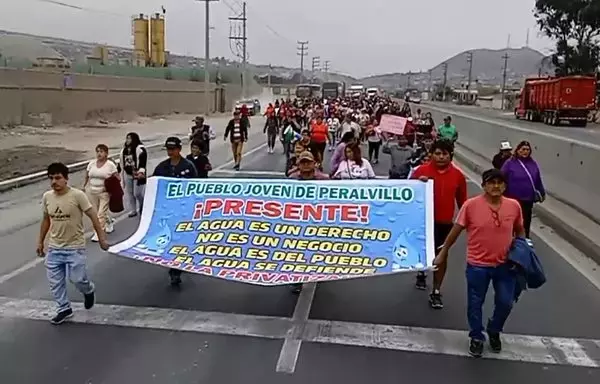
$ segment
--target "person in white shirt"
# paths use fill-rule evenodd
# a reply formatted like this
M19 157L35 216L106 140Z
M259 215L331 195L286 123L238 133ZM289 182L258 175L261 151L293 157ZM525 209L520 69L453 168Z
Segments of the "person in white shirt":
M341 134L340 136L344 136L345 133L349 132L353 132L356 138L358 139L360 134L360 126L355 122L350 114L346 115L346 116L342 125Z
M83 187L93 208L97 212L99 221L103 229L106 233L110 233L114 230L112 220L109 215L109 195L105 188L105 180L112 176L119 177L118 170L114 162L108 158L108 147L103 144L96 145L96 160L92 160L87 167L85 179ZM92 241L98 241L98 235L94 234Z
M333 117L328 119L327 122L329 129L329 151L333 151L334 148L336 144L337 138L338 133L341 127L340 126L340 122L338 118L337 117Z
M345 160L340 163L337 170L332 178L341 179L374 179L376 176L372 167L368 160L362 157L360 146L357 142L353 144L345 147Z

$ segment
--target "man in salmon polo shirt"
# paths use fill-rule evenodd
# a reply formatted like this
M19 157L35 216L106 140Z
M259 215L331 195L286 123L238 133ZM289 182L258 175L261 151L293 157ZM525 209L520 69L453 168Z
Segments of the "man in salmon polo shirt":
M490 282L492 282L495 292L493 313L487 324L486 330L491 350L497 353L502 350L500 334L507 319L511 312L515 297L516 275L507 261L509 249L515 237L525 237L522 214L519 203L515 200L502 196L506 189L506 183L503 173L496 169L491 169L483 173L482 180L483 193L467 200L460 210L456 221L433 264L437 266L446 263L449 251L463 230L467 231L467 266L466 270L467 290L467 315L470 331L469 353L476 358L482 356L485 342L482 309Z

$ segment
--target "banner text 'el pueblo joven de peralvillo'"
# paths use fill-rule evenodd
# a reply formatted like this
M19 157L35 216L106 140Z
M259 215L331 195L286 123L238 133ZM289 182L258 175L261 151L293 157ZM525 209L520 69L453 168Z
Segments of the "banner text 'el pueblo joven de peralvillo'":
M298 181L294 180L212 179L193 180L153 177L148 180L142 217L137 231L128 239L111 247L109 252L140 261L224 279L262 285L280 285L364 277L431 268L434 256L433 233L433 182L405 180Z

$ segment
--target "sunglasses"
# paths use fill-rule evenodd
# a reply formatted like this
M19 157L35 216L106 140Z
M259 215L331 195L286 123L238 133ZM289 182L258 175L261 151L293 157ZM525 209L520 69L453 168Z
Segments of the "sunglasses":
M496 211L490 208L492 214L492 218L495 226L499 228L500 226L501 228L501 223L498 211Z

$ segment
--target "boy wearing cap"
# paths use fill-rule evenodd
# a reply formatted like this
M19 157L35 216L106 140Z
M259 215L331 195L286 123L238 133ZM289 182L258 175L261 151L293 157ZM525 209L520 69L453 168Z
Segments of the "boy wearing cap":
M152 176L157 176L179 178L195 178L199 176L193 163L181 156L182 143L178 137L170 137L166 139L165 147L167 152L168 158L157 165ZM179 286L181 283L181 278L182 270L170 269L169 274L172 286Z
M297 168L290 171L288 178L292 179L301 180L328 180L329 176L326 174L321 172L317 169L317 165L315 161L314 155L309 151L304 151L298 155ZM292 289L293 293L298 294L302 291L302 284L293 284Z
M508 252L515 237L524 237L525 233L520 205L517 201L503 196L506 189L505 177L500 170L492 169L483 173L482 180L483 193L467 200L460 210L456 222L446 239L442 248L434 262L436 266L446 263L449 251L463 230L467 230L467 266L466 270L467 288L467 315L470 331L469 335L470 339L469 352L473 357L480 357L483 353L485 339L482 315L482 309L490 282L492 282L495 293L493 314L487 323L487 331L490 346L493 352L500 352L502 348L500 334L511 311L515 297L516 276L507 262Z
M289 178L301 180L325 180L330 179L328 175L321 172L317 169L317 164L315 160L314 155L309 151L304 151L298 155L297 160L297 168L289 173Z
M492 163L494 168L500 170L506 161L507 160L511 157L512 153L512 147L510 143L511 142L505 141L501 143L500 148L498 153L493 157L493 159Z

